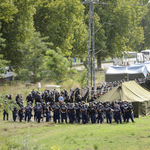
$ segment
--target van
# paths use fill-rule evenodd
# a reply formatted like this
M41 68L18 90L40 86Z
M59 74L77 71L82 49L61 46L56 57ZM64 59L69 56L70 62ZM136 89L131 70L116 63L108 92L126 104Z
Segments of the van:
M150 49L146 49L148 50L144 50L140 52L143 53L145 55L146 59L146 61L150 61Z
M142 53L137 53L137 63L144 63L146 60L146 58L144 54Z
M119 65L120 66L124 66L137 63L137 52L125 52L124 51L123 56L122 58L119 57L113 58L113 64L114 66Z
M2 70L5 70L4 73L1 74L1 78L5 79L6 80L12 80L14 78L13 71L12 67L6 66L5 69Z

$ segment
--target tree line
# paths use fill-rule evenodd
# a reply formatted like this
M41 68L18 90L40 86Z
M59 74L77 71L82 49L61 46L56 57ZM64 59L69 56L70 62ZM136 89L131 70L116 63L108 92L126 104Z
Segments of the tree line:
M89 4L81 4L82 0L1 0L0 5L0 69L7 65L12 66L17 74L17 78L24 80L30 79L34 82L38 81L46 77L50 78L58 82L61 82L71 74L74 73L74 69L67 69L71 66L72 58L74 57L78 57L82 59L87 57L88 32ZM95 35L95 46L98 68L100 67L101 61L107 57L121 56L121 51L137 51L148 48L150 44L149 39L150 29L149 25L150 21L149 13L150 9L150 5L148 4L148 0L139 1L135 0L112 0L112 1L106 0L107 5L99 4L95 4L95 30L97 30L100 26L106 22ZM98 52L101 48L103 51Z

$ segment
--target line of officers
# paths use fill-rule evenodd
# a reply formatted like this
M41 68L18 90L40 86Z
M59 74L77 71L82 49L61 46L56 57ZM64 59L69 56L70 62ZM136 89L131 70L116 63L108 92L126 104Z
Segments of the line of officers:
M31 101L29 101L25 107L22 102L18 105L15 101L14 103L13 110L13 120L16 121L17 116L20 122L23 120L30 122L32 117L33 117L35 122L36 120L39 124L41 120L44 121L44 117L46 118L46 122L53 121L56 123L64 122L73 124L74 123L81 123L85 124L91 121L92 124L97 123L103 123L105 118L107 123L112 123L112 118L118 125L118 123L122 123L122 119L125 122L129 122L129 118L134 124L133 110L134 110L133 106L131 102L125 102L121 101L117 102L117 101L111 103L107 101L103 102L99 101L100 102L90 102L88 106L84 101L82 101L73 105L73 103L69 103L59 102L54 102L52 105L49 101L48 103L42 102L43 103L38 102L33 106ZM5 115L7 115L7 121L8 119L8 114L7 114L4 109L3 118L5 121Z

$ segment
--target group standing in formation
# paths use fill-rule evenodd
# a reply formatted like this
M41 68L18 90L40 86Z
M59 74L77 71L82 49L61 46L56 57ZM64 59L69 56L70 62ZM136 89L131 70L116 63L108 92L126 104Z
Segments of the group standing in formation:
M94 92L91 99L88 99L88 88L84 93L82 97L81 96L81 91L78 87L74 90L74 92L72 88L70 94L68 94L67 90L61 91L60 93L56 90L55 89L50 91L51 90L46 89L43 93L41 93L37 91L35 92L33 88L32 92L26 97L27 105L25 106L20 92L16 97L15 101L12 100L12 95L6 95L5 100L5 104L3 110L3 120L5 120L5 116L6 117L8 121L9 116L8 111L11 107L13 116L13 120L16 121L17 117L20 122L24 120L29 122L32 121L37 121L39 124L41 121L60 123L60 122L71 123L71 124L76 123L81 123L85 124L89 122L93 123L91 124L98 123L103 123L106 118L106 123L112 123L113 118L116 123L129 122L129 118L134 123L133 112L134 109L132 103L125 102L120 100L118 102L116 101L111 102L111 103L107 101L103 102L100 101L96 102L92 102L97 99L97 96Z

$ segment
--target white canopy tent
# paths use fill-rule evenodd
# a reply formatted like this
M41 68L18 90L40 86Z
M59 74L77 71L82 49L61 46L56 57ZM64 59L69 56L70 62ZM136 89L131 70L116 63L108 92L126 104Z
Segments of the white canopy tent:
M138 79L139 78L143 78L147 77L148 73L148 71L146 65L133 65L129 66L111 66L106 70L105 75L105 81L108 82L118 81L123 80L123 79L127 81L132 80Z

